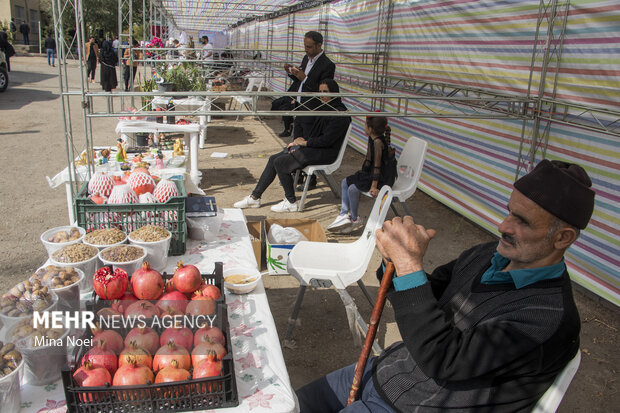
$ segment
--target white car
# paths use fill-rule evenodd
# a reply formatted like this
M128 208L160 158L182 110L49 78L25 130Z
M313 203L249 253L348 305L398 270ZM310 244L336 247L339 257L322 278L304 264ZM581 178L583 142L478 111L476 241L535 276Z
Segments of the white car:
M7 64L4 52L0 51L0 92L4 92L9 84L8 69Z

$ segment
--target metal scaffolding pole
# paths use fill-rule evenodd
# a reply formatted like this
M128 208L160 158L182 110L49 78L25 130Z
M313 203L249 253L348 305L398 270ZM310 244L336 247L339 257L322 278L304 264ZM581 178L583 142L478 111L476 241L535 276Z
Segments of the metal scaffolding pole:
M393 10L393 0L381 0L378 5L379 10L379 14L375 42L375 53L373 59L373 74L371 86L371 91L378 94L383 94L386 90L387 67L391 35L391 30ZM371 110L384 110L385 100L372 100Z

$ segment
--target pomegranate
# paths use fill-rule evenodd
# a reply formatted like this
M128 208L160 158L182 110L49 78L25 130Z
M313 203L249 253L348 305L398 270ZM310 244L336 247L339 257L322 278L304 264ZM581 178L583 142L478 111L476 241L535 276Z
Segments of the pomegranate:
M128 288L124 294L124 295L119 298L119 300L132 301L137 301L138 299L133 293L133 291L131 287L131 284L129 284Z
M159 272L151 268L148 262L144 261L141 268L140 268L133 273L131 277L131 286L134 294L138 299L145 300L153 300L157 299L162 295L164 287L164 280Z
M191 300L187 306L185 313L188 315L198 316L199 315L208 315L215 314L216 302L213 300L206 297L202 297L195 299Z
M106 202L106 198L102 196L97 192L91 196L90 197L91 201L92 201L96 204L103 204Z
M93 366L106 368L113 376L118 367L117 357L115 353L107 348L105 341L100 341L95 343L97 344L87 352L82 359L82 366L84 366L86 362L91 362Z
M105 307L97 311L96 315L98 319L101 318L107 318L122 317L123 314L117 310L114 309L110 307Z
M132 174L140 172L144 173L148 175L150 175L150 173L148 169L144 167L137 167L133 169L131 173Z
M222 362L215 359L215 354L209 354L204 360L200 361L198 365L194 365L193 374L194 379L202 378L219 376L221 374L222 366Z
M97 269L93 276L93 286L97 296L104 300L112 300L117 299L123 296L127 288L129 282L127 272L120 268L116 268L112 273L111 267L104 267Z
M135 302L127 307L124 313L124 317L136 317L141 316L147 318L152 318L161 314L157 306L148 301L141 300Z
M173 291L165 294L161 297L157 303L157 305L163 314L170 315L181 315L185 314L186 309L188 301L184 294L178 291Z
M177 360L172 360L169 366L162 368L157 374L155 381L155 383L162 383L178 381L183 381L191 379L191 375L188 370L179 367Z
M205 297L214 300L218 300L221 296L221 291L217 286L209 284L203 284L193 293L192 300L197 299L200 297Z
M122 351L119 357L118 367L120 368L124 365L128 363L132 358L135 359L137 364L152 368L152 356L146 349L138 347L135 340L134 341L130 341L129 345Z
M128 363L123 365L116 373L113 378L113 386L142 385L154 382L154 375L151 369L145 366L138 365L135 359L128 355L129 358Z
M131 347L132 342L135 342L136 347L146 349L152 356L158 349L160 344L159 335L152 329L148 327L136 327L131 330L125 337L125 347Z
M98 324L93 330L92 328L93 338L93 342L105 342L108 349L112 351L116 354L118 354L123 350L124 344L122 336L117 332L113 330L103 330Z
M204 327L197 329L194 335L194 346L197 346L203 342L206 341L205 337L209 338L211 342L219 343L223 345L225 344L225 339L223 334L221 330L217 327Z
M183 265L182 261L178 261L177 266L174 273L173 280L174 285L177 290L183 293L187 294L192 293L198 289L202 282L202 278L199 269L193 265Z
M153 370L156 372L166 367L170 366L172 361L177 360L179 368L188 369L191 367L191 359L188 350L183 347L172 342L169 342L158 349L153 359Z
M102 387L112 383L112 377L108 370L102 367L96 367L88 360L84 365L75 371L73 377L79 387ZM91 402L99 400L100 395L96 393L86 393L79 396L80 400L84 402Z
M165 330L160 337L160 345L163 346L167 343L171 341L178 345L183 347L191 352L193 340L193 334L190 328L184 327L176 328L172 327Z
M222 344L213 342L209 338L205 338L207 339L194 348L191 354L192 361L192 365L197 366L202 360L207 359L214 352L216 360L221 360L227 353L226 349Z
M155 183L152 177L147 173L142 172L134 170L128 178L127 182L131 189L138 195L146 193L152 193L155 187Z

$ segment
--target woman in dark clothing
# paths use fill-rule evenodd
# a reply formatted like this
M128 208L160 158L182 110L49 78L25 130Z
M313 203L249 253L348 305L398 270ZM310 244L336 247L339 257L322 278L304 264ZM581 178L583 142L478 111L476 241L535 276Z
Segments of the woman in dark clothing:
M106 40L103 44L100 55L101 68L100 79L103 90L109 92L117 87L118 84L116 71L116 67L118 63L118 57L113 48L111 40Z
M95 38L91 37L85 45L84 49L87 68L87 78L89 78L90 82L94 83L96 69L99 57L99 48L95 42Z
M271 156L253 192L242 200L233 205L237 208L260 208L260 198L262 194L278 175L285 194L285 200L271 207L273 212L292 212L297 211L297 204L294 187L292 173L309 165L329 164L337 158L340 148L345 137L351 120L349 116L320 116L314 117L314 123L307 140L301 137L297 137L281 152ZM322 103L316 110L321 111L346 111L347 109L339 97L324 96L320 98ZM319 93L339 93L338 84L332 79L326 79L319 85Z

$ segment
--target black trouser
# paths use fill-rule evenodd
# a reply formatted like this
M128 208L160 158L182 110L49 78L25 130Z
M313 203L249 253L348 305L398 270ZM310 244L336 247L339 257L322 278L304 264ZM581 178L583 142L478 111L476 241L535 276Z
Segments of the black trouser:
M283 152L271 155L266 166L252 194L253 198L260 199L263 193L274 180L277 175L284 190L286 199L293 204L296 201L292 172L305 167L289 153Z
M89 59L87 62L87 78L91 77L89 78L92 80L96 79L95 78L95 73L96 71L97 63L96 59Z
M125 66L123 75L124 79L125 87L125 91L129 91L129 86L130 72L132 80L136 78L135 77L137 71L137 67L135 66Z

